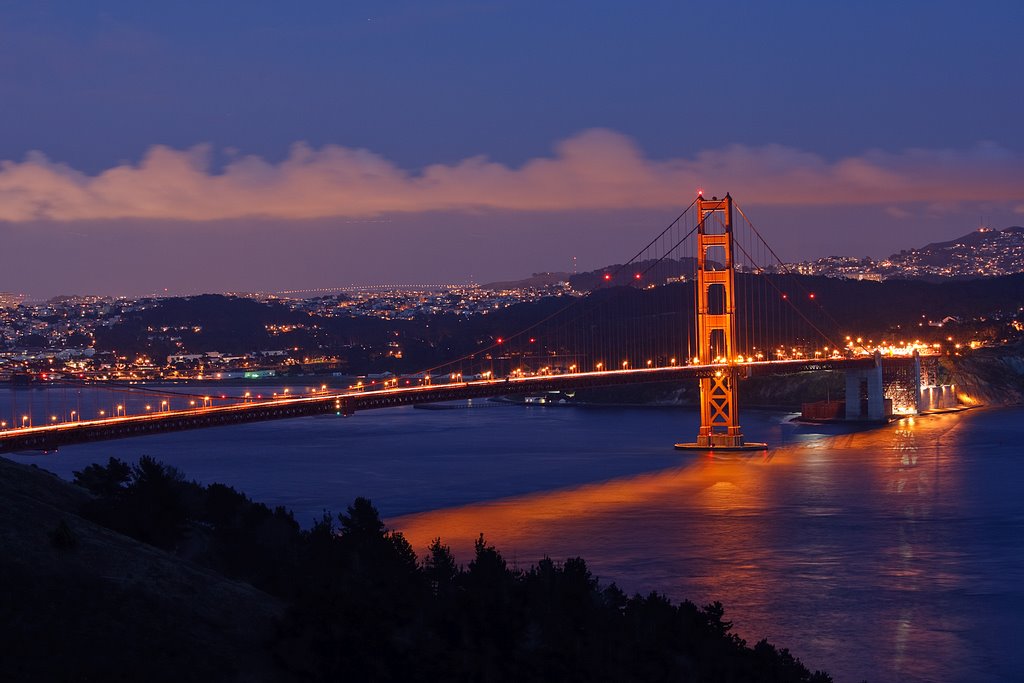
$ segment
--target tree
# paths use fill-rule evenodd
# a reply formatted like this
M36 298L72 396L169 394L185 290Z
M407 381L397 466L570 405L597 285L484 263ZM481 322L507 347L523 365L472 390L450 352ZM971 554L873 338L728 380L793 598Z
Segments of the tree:
M106 467L95 463L88 466L81 471L73 471L74 483L85 488L95 495L103 497L112 497L122 492L126 483L132 478L132 468L128 464L111 456Z

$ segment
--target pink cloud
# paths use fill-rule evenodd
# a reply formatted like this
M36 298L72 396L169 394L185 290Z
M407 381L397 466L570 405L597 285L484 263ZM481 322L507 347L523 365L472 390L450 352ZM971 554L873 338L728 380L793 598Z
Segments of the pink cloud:
M962 201L1019 202L1024 199L1024 159L989 143L964 150L913 149L898 153L874 151L832 162L812 153L777 145L729 147L703 151L691 158L657 160L646 157L629 137L607 130L593 128L556 144L553 156L536 158L514 168L480 156L409 172L372 151L331 145L316 149L296 142L286 159L276 164L255 156L235 156L220 172L211 170L209 146L201 145L183 151L154 145L139 163L120 165L91 176L34 151L21 162L0 161L0 220L15 222L39 220L63 221L132 218L202 221L250 217L301 219L328 217L364 218L388 214L492 209L542 211L675 207L689 203L697 186L719 195L728 190L744 204L876 205L889 208L916 202L946 206Z

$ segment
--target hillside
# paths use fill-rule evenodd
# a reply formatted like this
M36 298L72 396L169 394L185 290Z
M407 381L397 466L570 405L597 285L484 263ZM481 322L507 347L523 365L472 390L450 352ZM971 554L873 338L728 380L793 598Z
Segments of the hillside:
M77 511L91 495L47 472L0 459L0 591L0 621L5 654L0 660L0 679L8 681L29 680L180 680L183 671L196 680L275 680L274 667L263 646L273 635L273 620L282 614L281 602L247 585L233 582L182 559L106 529L82 518Z
M951 241L931 243L921 248L902 251L879 264L877 269L889 277L908 276L935 276L960 278L1004 275L1024 272L1024 227L1012 226L1002 230L981 228Z

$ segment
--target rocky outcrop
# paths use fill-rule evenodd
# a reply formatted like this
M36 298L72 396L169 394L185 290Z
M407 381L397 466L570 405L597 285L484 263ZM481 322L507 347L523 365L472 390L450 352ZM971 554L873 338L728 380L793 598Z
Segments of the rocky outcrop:
M1021 404L1024 400L1024 348L1019 345L977 350L965 356L943 358L940 364L940 382L955 384L962 401L995 406Z

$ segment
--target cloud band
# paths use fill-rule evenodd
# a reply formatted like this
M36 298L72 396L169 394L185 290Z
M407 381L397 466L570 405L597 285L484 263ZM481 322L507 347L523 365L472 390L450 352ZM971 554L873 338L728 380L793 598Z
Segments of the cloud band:
M701 152L692 158L660 160L647 158L629 137L604 129L591 129L558 143L553 156L533 159L516 168L475 156L451 165L436 164L411 173L372 151L330 145L316 150L297 142L284 161L274 164L255 156L240 157L213 172L210 146L200 145L184 151L154 145L138 164L119 165L92 176L33 151L22 162L0 161L0 220L14 222L137 218L200 221L255 217L298 219L333 217L365 218L392 213L487 210L555 211L671 207L688 204L698 186L720 195L728 190L747 204L882 205L975 201L1015 203L1024 201L1024 159L991 143L964 150L908 150L897 154L875 151L834 161L786 146L734 146Z

